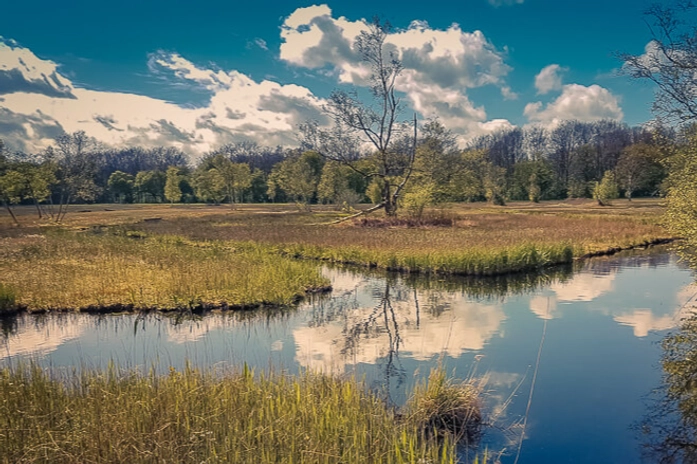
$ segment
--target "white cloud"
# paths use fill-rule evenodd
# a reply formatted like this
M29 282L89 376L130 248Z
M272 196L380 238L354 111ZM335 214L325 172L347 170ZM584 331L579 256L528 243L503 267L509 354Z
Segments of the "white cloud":
M579 84L570 84L563 86L562 93L556 100L544 106L542 102L529 103L525 106L524 114L530 121L553 125L563 120L577 120L587 122L605 119L621 120L624 116L617 97L605 88L595 84L587 87Z
M16 92L31 92L40 93L56 97L72 98L73 85L58 72L57 66L54 62L40 59L27 49L20 47L14 40L6 40L0 35L0 95Z
M268 46L265 40L260 38L255 38L254 43L260 48L267 51L269 50Z
M501 94L505 100L514 100L518 99L518 94L512 90L509 86L502 86L501 89Z
M543 68L535 77L535 86L538 91L537 94L545 94L555 90L562 90L562 79L561 74L568 69L564 68L557 64L552 64Z
M511 69L504 61L504 54L495 48L481 31L465 32L455 23L445 30L433 29L425 21L413 21L407 29L394 31L385 39L386 47L390 49L401 59L404 70L396 85L398 90L406 94L414 109L426 118L437 116L456 133L469 136L478 135L487 117L485 109L472 103L466 94L467 89L491 85L499 86L504 97L510 99L516 96L505 83L505 78ZM331 69L341 82L361 86L366 85L369 72L353 48L355 40L369 26L365 20L350 21L344 17L333 18L331 9L325 5L297 9L287 18L282 26L280 58L295 66L322 70Z
M164 79L203 89L211 94L208 104L199 108L185 108L169 102L141 95L76 88L57 68L53 62L42 60L29 50L13 44L0 43L0 77L3 72L21 76L21 80L13 79L14 86L3 92L0 86L0 133L12 148L33 152L40 151L51 143L53 138L63 132L83 130L100 141L109 145L174 146L194 154L199 154L235 140L254 140L266 145L282 144L293 145L297 143L297 127L303 120L311 118L322 120L322 101L306 88L298 85L284 85L268 80L257 82L240 72L199 67L177 54L159 52L151 55L148 64L152 72Z
M509 6L517 4L523 4L525 0L488 0L488 3L493 6L497 8L503 6Z

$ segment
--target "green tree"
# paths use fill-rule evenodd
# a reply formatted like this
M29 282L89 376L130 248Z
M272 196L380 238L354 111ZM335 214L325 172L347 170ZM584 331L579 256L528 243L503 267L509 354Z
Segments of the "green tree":
M267 201L267 194L268 190L266 173L259 169L254 169L251 174L251 179L250 186L247 192L248 196L248 201L254 203L262 203Z
M365 179L349 167L332 160L325 162L317 189L317 196L319 201L341 205L346 205L351 206L361 201L363 197L365 189Z
M207 170L199 170L194 176L194 187L196 192L196 196L202 201L209 201L219 205L226 197L226 188L224 178L216 168L212 168Z
M33 201L38 213L39 219L43 218L43 214L41 204L47 201L51 194L51 188L55 185L57 181L55 173L50 164L46 163L38 165L31 163L21 163L17 169L25 176L27 181L26 198Z
M9 169L0 176L0 198L5 208L12 218L15 224L19 226L20 224L11 207L12 205L17 204L21 201L26 193L28 180L21 172L13 169Z
M133 201L133 194L135 181L135 177L130 174L117 170L111 174L107 182L107 186L113 197L114 201L121 202L119 203L125 202L129 203Z
M483 185L484 184L485 195L487 200L495 205L501 206L505 206L506 174L505 168L496 166L491 163L489 163L486 169Z
M307 151L300 154L296 154L276 165L269 176L269 191L275 200L279 194L279 190L283 191L285 195L302 205L307 205L312 201L315 196L320 179L323 165L322 158L315 152Z
M607 206L611 205L611 200L619 198L619 192L617 183L615 178L615 174L611 171L606 171L601 181L596 183L593 193L593 198L597 200L600 206Z
M180 202L182 197L182 191L180 185L181 180L180 179L179 168L174 166L170 166L166 172L166 181L164 191L165 198L172 203L176 202Z
M547 198L553 185L554 174L548 162L544 160L527 160L516 163L510 179L509 197L513 200L523 200L538 201L542 199Z
M135 178L134 187L141 203L152 202L161 202L164 198L164 190L166 182L166 175L164 172L156 170L149 171L142 171L138 172Z
M631 200L634 193L638 191L655 191L665 176L665 170L661 163L661 152L658 146L642 143L638 143L630 146L624 149L618 161L616 168L617 177L620 187L624 189L626 198Z

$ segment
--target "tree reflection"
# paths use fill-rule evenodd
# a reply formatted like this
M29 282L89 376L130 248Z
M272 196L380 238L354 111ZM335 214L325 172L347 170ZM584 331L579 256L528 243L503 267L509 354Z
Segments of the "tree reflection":
M697 315L693 315L685 320L678 331L667 336L662 342L663 356L661 362L663 370L662 384L651 399L650 411L640 425L643 437L644 454L648 461L662 464L685 463L697 463Z

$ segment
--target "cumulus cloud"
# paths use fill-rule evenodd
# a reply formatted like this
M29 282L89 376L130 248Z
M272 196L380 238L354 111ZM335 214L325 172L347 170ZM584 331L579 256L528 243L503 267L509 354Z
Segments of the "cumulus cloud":
M622 120L623 114L618 98L608 90L598 85L585 86L577 84L570 84L563 86L561 95L555 100L545 106L542 102L529 103L525 106L524 113L529 121L552 125L564 120L572 119L587 122L605 119Z
M458 134L478 135L486 125L486 110L473 104L466 94L468 89L491 85L498 86L505 98L510 99L517 95L505 84L505 78L511 69L504 61L504 55L480 31L466 32L455 23L445 30L433 29L425 21L413 21L408 28L391 32L386 39L386 48L397 56L402 62L404 69L396 85L397 90L405 93L415 110L425 117L439 117L446 125ZM352 21L344 17L334 18L331 10L326 4L296 9L282 24L280 58L293 66L332 72L343 83L366 87L370 72L353 48L356 38L369 27L365 20Z
M38 59L31 51L21 47L14 41L0 36L0 95L18 92L26 92L37 93L60 98L75 98L72 94L72 84L59 73L56 64L51 61Z
M540 71L535 78L535 86L538 91L538 95L548 93L555 90L562 90L562 79L561 74L568 69L564 68L557 64L552 64L545 67Z
M149 57L148 65L152 73L173 82L205 90L211 95L208 104L199 108L185 108L169 102L141 95L76 88L69 79L60 74L55 63L40 59L29 50L14 43L9 44L0 44L0 75L13 75L13 86L0 94L0 134L13 149L36 152L49 145L54 137L62 133L83 130L100 141L109 145L139 144L145 146L173 146L194 154L203 153L225 143L241 140L253 140L265 144L296 144L297 127L303 121L310 118L322 120L322 100L313 95L309 89L296 85L284 85L268 80L258 82L239 72L198 66L176 53L156 52Z

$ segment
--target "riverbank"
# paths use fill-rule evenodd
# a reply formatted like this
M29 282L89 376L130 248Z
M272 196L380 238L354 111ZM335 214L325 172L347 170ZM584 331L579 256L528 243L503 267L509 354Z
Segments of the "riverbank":
M536 205L524 203L504 207L470 204L429 211L417 221L393 221L378 215L331 225L342 214L323 206L312 212L300 212L288 205L245 205L235 209L208 206L128 205L102 209L99 205L73 212L63 226L31 218L32 210L18 208L17 215L25 226L19 228L0 222L0 315L20 311L81 311L94 313L183 310L197 312L214 309L251 309L266 305L293 305L309 293L327 291L330 283L321 276L317 262L341 263L401 272L441 275L491 276L537 271L586 258L672 240L660 225L663 206L655 200L635 201L604 208L588 202L559 202Z
M432 374L429 384L418 390L399 414L359 381L309 373L291 377L275 373L254 375L246 366L238 372L225 373L189 368L182 371L171 369L168 375L144 374L114 368L65 373L43 370L36 366L21 365L12 369L0 369L0 449L0 463L33 462L71 463L86 462L177 462L182 463L221 462L249 463L270 462L335 463L452 463L457 461L455 442L467 432L460 430L454 435L436 422L436 417L448 424L459 421L475 430L482 424L477 395L472 384L456 385L446 380L442 371ZM435 429L444 434L438 439L431 436Z
M79 311L95 313L133 311L154 311L183 310L195 312L213 309L249 309L261 306L278 306L295 304L308 293L330 290L328 280L322 277L317 265L266 253L236 250L219 243L201 243L194 246L178 237L164 236L144 237L137 234L116 234L98 229L79 232L60 230L48 230L44 234L0 239L0 310L6 314L21 310L33 312L55 311Z

